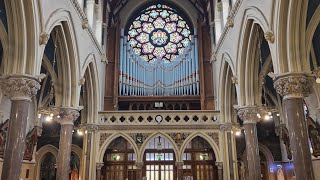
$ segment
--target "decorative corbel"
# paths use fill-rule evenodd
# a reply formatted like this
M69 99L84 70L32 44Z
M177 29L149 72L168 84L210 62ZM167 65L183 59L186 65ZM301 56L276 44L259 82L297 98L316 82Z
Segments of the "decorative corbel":
M216 61L217 59L217 57L215 56L217 56L215 51L213 51L211 55L210 62L211 63Z
M226 25L228 25L226 26L231 28L234 27L234 19L230 16L228 16Z
M101 56L101 62L108 64L108 60L105 53L104 52Z
M264 35L265 39L269 42L272 43L274 43L275 39L274 35L272 31L267 31Z
M238 84L238 80L236 76L232 76L231 79L233 84Z
M45 32L41 33L40 36L39 41L40 45L47 45L49 38L50 37L49 34L48 34Z
M88 20L86 17L84 20L83 18L82 25L82 29L87 29L89 26Z
M83 77L81 78L80 79L78 85L81 86L85 84L85 78Z

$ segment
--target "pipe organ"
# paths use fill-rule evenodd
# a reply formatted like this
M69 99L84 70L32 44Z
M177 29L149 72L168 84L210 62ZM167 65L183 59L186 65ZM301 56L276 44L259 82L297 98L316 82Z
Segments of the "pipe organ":
M184 51L171 61L166 61L161 58L157 58L153 61L145 61L140 55L136 54L134 49L130 45L128 36L124 34L124 30L121 31L120 48L119 82L119 96L172 96L195 95L200 95L199 67L198 56L198 43L196 31L194 29L194 35L191 35L189 44L185 47Z

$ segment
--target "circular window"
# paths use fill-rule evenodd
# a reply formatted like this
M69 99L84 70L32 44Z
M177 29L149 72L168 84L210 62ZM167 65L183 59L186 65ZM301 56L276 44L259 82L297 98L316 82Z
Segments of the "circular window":
M128 32L128 41L135 54L139 55L142 59L146 61L151 63L159 59L163 60L164 62L169 63L175 60L179 55L183 54L186 48L190 45L191 39L191 32L189 27L185 20L172 8L166 5L160 4L152 5L147 8L136 18L134 20L130 26Z

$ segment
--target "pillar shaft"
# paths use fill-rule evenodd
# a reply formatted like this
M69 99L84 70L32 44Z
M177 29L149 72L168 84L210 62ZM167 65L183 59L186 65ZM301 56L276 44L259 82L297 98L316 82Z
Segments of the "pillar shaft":
M6 143L6 147L4 155L4 159L3 163L1 179L4 180L19 180L20 178L22 163L25 149L26 133L26 129L28 114L29 106L31 99L37 92L40 88L39 79L31 76L25 75L10 75L0 78L0 84L4 93L12 100L10 117L8 131L8 138Z
M259 152L258 142L256 124L254 123L246 123L242 126L244 126L245 137L246 145L246 151L247 155L249 176L249 180L256 180L261 179L261 170Z
M313 77L306 74L300 73L288 73L278 76L274 81L274 86L276 90L279 94L283 96L284 100L283 104L285 112L285 116L288 122L288 128L290 141L290 145L292 150L295 173L297 180L302 180L306 179L310 180L314 180L313 170L310 149L309 150L308 136L305 117L304 112L303 98L309 95L312 85L314 81Z
M103 166L103 163L97 163L96 166L96 180L101 180L101 170Z
M176 162L177 172L177 180L183 180L183 168L184 162Z
M218 169L218 180L223 180L223 162L217 162L215 163Z
M57 108L57 112L56 113L61 117L56 120L61 124L60 135L59 148L57 166L57 180L68 180L69 178L70 166L70 162L71 150L72 140L73 122L79 117L79 113L77 109L71 108Z
M308 179L313 180L313 170L311 157L311 153L309 147L308 135L306 126L306 122L304 118L303 99L288 99L284 101L284 106L286 113L287 119L289 120L288 125L290 144L292 150L293 156L293 162L297 180Z
M233 151L232 140L232 136L231 131L227 131L227 136L228 152L229 165L230 173L230 180L234 180L234 166Z
M243 124L245 134L246 148L247 157L248 165L248 180L260 180L261 178L261 167L260 163L259 150L257 134L256 123L259 119L257 115L260 111L257 107L251 106L253 107L244 107L239 109L238 112L239 117L244 121L244 126Z
M61 127L60 134L59 151L58 156L57 179L60 180L66 180L69 178L70 164L71 147L72 143L72 136L73 124L62 124Z

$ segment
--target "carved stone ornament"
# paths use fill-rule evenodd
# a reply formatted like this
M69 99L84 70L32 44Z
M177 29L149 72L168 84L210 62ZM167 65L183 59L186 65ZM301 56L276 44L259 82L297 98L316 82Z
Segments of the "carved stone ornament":
M40 34L40 38L39 41L40 45L47 45L48 41L50 37L50 35L44 32Z
M259 119L257 115L259 112L260 114L260 109L257 107L254 106L250 107L245 107L239 108L237 113L240 119L245 123L257 123L255 122L259 121Z
M99 148L101 148L103 144L112 134L110 133L101 133L100 135Z
M88 132L97 132L98 130L98 126L94 124L86 124L85 127Z
M102 162L98 163L96 163L96 168L97 170L101 170L101 169L104 165L104 163Z
M183 169L184 162L177 162L175 163L177 167L177 169Z
M215 51L213 51L211 55L210 63L215 62L217 59L216 55L217 57L217 55Z
M58 107L54 109L56 116L57 114L57 119L56 119L58 123L63 124L73 124L73 123L80 115L79 110L78 108L66 107Z
M128 135L135 141L136 145L140 148L145 141L151 134L152 133L129 133Z
M135 165L137 169L142 169L144 164L143 162L135 162Z
M265 39L271 43L274 43L275 39L274 35L272 31L267 31L264 35Z
M79 79L79 81L78 85L81 86L85 84L85 78L83 77Z
M101 62L108 64L108 60L106 54L104 52L101 56Z
M206 134L209 136L210 136L217 145L218 147L219 145L219 133L217 132L211 132Z
M274 81L274 87L279 94L285 98L283 99L294 98L302 98L308 96L310 93L311 88L314 81L313 77L309 75L300 73L289 73L276 77Z
M238 78L236 76L232 76L231 79L233 84L238 84Z
M234 27L234 20L230 15L227 19L226 26L231 28Z
M82 29L87 29L89 26L88 20L86 17L82 22Z
M37 92L40 88L41 87L39 82L42 80L37 77L29 75L21 75L15 74L13 75L4 76L0 77L0 85L3 91L3 93L13 100L27 100L31 101L31 98L37 94Z
M168 133L168 134L175 142L179 148L180 148L183 143L185 140L190 134L191 133Z
M220 130L230 132L232 131L233 124L230 122L225 123L220 125Z
M223 169L223 162L215 162L215 166L216 165L218 169Z

